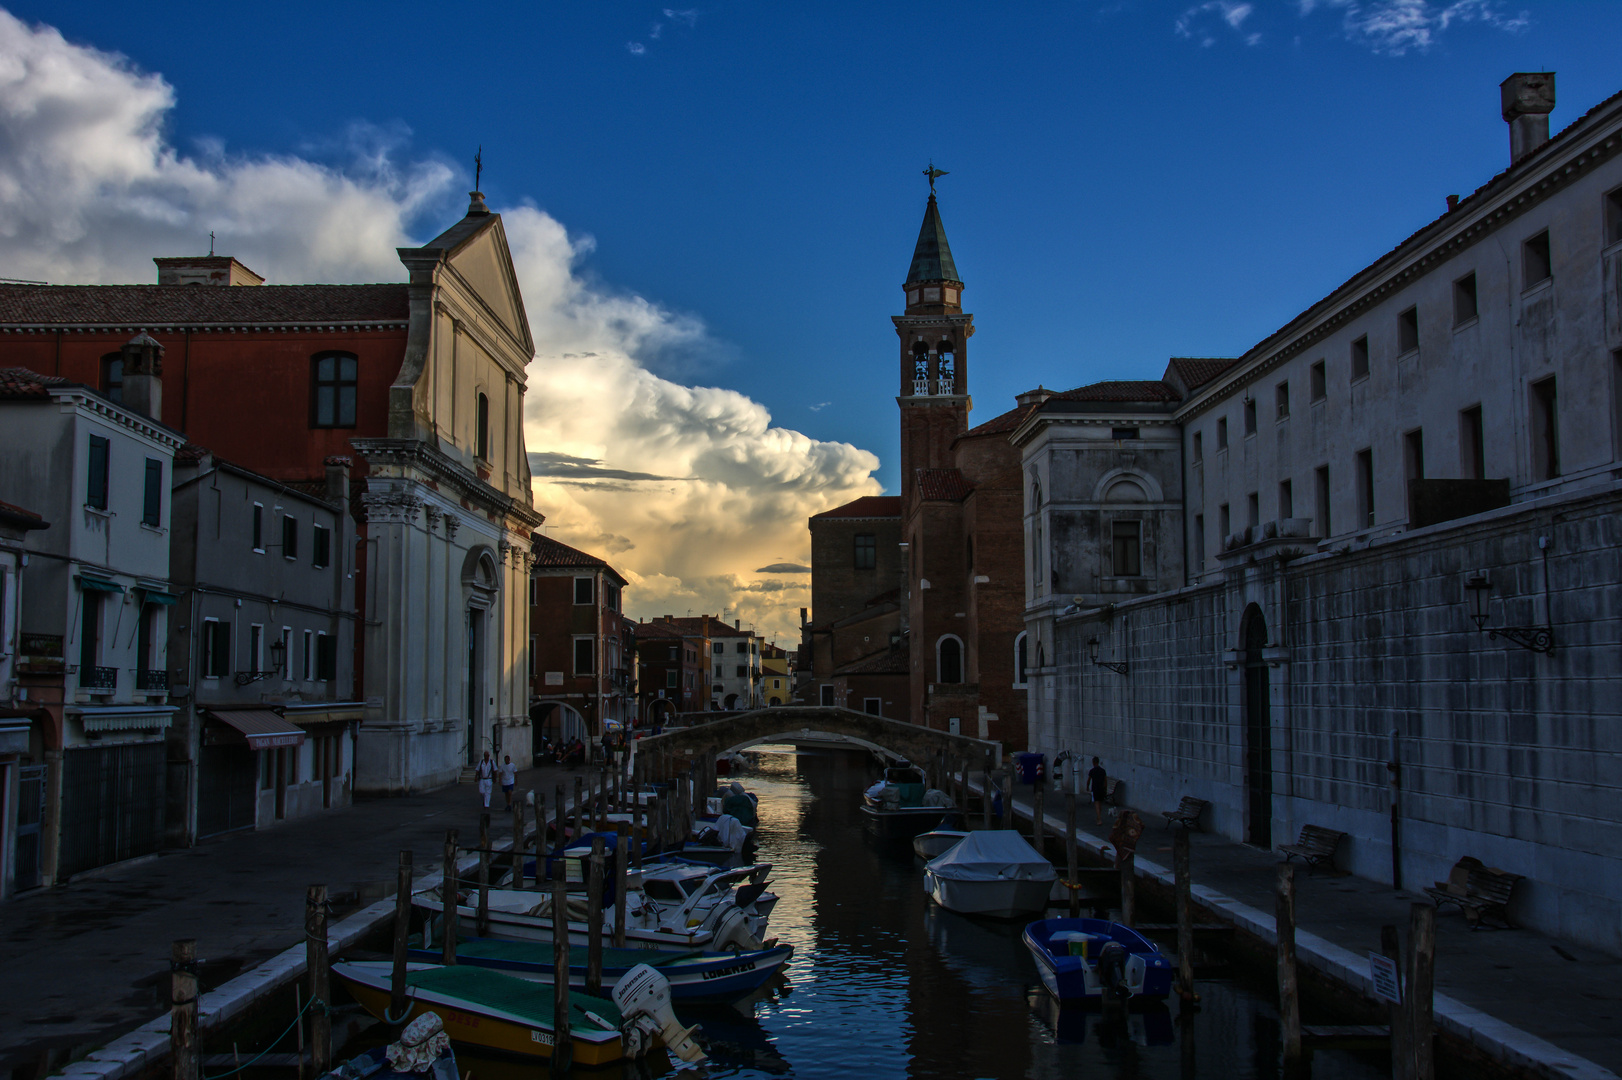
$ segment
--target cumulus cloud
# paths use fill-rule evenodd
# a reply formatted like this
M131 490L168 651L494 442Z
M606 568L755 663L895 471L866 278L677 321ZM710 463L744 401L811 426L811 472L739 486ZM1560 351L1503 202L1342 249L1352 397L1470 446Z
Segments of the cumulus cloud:
M1221 26L1225 24L1228 29L1239 35L1246 45L1258 45L1262 39L1260 33L1244 31L1243 25L1253 11L1252 4L1235 0L1209 0L1184 11L1174 24L1175 32L1183 38L1196 41L1203 47L1208 48L1216 44Z
M1320 8L1340 11L1342 16L1341 30L1347 39L1367 46L1378 55L1401 56L1411 50L1424 52L1435 42L1437 36L1456 24L1478 23L1510 33L1522 32L1530 23L1530 15L1525 10L1509 15L1496 0L1455 0L1449 3L1438 3L1431 0L1298 0L1302 17L1311 15Z
M552 537L611 559L633 585L624 598L631 614L731 612L791 644L807 586L761 580L757 567L809 546L806 517L854 498L879 492L873 454L775 425L763 405L726 388L681 385L648 368L661 355L726 353L698 319L593 283L581 270L594 245L538 208L524 205L502 211L538 351L530 370L525 429L535 465L535 497ZM394 248L419 243L445 226L459 172L435 156L406 160L400 131L358 127L342 134L332 159L236 152L214 142L188 154L166 140L163 126L176 101L171 86L119 55L68 42L51 26L30 27L0 10L0 277L93 283L153 281L153 255L201 253L215 230L221 252L233 254L274 282L403 280ZM666 18L691 26L687 12L671 12Z

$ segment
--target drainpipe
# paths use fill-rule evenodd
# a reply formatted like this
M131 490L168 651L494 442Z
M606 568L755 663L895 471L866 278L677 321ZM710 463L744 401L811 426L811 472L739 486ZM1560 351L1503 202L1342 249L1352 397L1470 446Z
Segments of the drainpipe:
M1389 775L1390 820L1391 838L1392 878L1393 889L1402 889L1400 809L1401 785L1401 770L1399 740L1399 732L1394 728L1389 734L1388 759L1386 765Z

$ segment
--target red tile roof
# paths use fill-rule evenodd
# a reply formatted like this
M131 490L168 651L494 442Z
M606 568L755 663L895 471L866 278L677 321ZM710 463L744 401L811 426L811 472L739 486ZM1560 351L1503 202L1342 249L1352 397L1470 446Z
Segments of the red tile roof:
M1035 405L1021 405L965 432L960 438L999 434L1013 431L1024 419Z
M901 514L900 496L865 496L846 504L812 516L812 520L820 518L899 518Z
M0 501L0 513L8 514L43 522L42 516L35 512L19 506L2 501Z
M959 469L916 469L915 473L920 498L926 500L962 501L974 492L972 486Z
M532 539L532 553L535 568L592 568L605 570L623 585L627 582L610 564L601 558L579 550L544 535L536 534Z
M26 368L17 367L0 369L0 399L39 398L48 397L48 386L67 384L67 380L60 377L43 375Z
M1168 366L1174 369L1191 391L1214 379L1237 363L1238 358L1212 358L1174 357L1169 360Z
M405 323L409 310L407 286L402 284L248 286L145 285L65 286L0 285L0 326L53 326L62 325L136 327L306 324Z
M1136 403L1141 402L1176 402L1182 399L1172 386L1160 380L1133 380L1129 381L1104 381L1054 394L1054 399L1074 401L1120 402Z
M834 670L834 675L873 674L907 674L909 670L909 654L905 649L886 649L840 666Z

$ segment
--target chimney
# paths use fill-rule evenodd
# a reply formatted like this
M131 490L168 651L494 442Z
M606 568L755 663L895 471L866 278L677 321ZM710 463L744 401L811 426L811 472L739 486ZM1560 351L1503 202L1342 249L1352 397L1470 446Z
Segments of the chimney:
M1047 391L1041 384L1035 389L1016 395L1016 403L1022 407L1034 404L1041 404L1053 396L1053 391Z
M804 607L799 608L800 622L802 626L807 622L808 609Z
M1501 83L1502 117L1510 125L1511 163L1517 162L1549 140L1549 115L1555 104L1555 72L1523 72L1513 74Z
M735 630L741 629L741 618L734 620L734 626Z
M350 457L342 455L327 456L324 461L325 473L325 496L327 500L339 505L347 514L350 491L350 471L353 463Z
M159 270L158 285L254 286L263 284L265 279L237 261L233 256L206 256L154 258Z
M143 414L152 419L161 422L162 387L161 381L164 347L143 331L121 347L123 370L122 405L131 411Z

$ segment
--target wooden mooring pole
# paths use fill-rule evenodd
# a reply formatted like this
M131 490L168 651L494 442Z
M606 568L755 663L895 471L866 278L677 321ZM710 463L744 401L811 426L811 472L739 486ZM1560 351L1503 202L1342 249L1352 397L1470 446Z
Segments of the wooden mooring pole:
M198 978L196 970L196 939L179 939L172 943L170 1037L174 1080L200 1080L200 1050L197 1027L198 1015Z
M1066 814L1066 832L1065 839L1067 875L1070 886L1067 890L1068 894L1068 915L1072 918L1078 917L1080 912L1079 890L1075 887L1078 881L1078 847L1076 838L1077 818L1076 794L1068 789L1065 794Z
M442 964L453 966L456 962L456 944L459 901L457 889L458 879L457 869L458 833L454 828L447 832L444 848L444 865L441 895L443 919L442 936Z
M602 996L603 942L602 938L603 920L602 903L605 867L605 848L603 836L593 837L589 862L587 897L588 913L587 923L588 929L586 992L593 996Z
M1184 1003L1197 1003L1199 999L1194 990L1193 977L1193 920L1190 865L1190 840L1187 828L1180 828L1175 831L1173 853L1179 975L1178 993Z
M1433 1027L1435 940L1435 909L1430 903L1412 903L1410 910L1408 984L1405 999L1408 1006L1408 1023L1413 1064L1412 1080L1435 1080Z
M1405 1000L1412 987L1401 987L1404 1002L1390 1004L1389 1014L1393 1080L1414 1080L1412 1069L1413 1061L1408 1033L1408 1011ZM1398 930L1393 924L1381 927L1381 954L1394 963L1401 979L1404 968Z
M1277 973L1283 1071L1286 1077L1299 1077L1302 1065L1302 1050L1299 991L1295 935L1295 885L1294 866L1287 862L1278 866L1276 893L1276 925Z
M328 944L328 892L325 883L308 886L306 904L306 960L309 984L311 1061L313 1075L322 1076L330 1069L332 1052Z
M554 878L552 886L552 913L554 988L553 1044L550 1064L553 1075L560 1075L567 1072L572 1064L572 1042L570 1031L569 987L570 943L566 874L560 869Z
M411 892L413 881L413 852L408 849L399 851L392 957L390 1017L403 1018L406 1001L406 982L411 910Z
M476 922L476 929L479 937L489 937L488 895L489 891L490 845L490 813L481 813L478 864L478 892Z
M615 949L624 949L626 945L626 887L628 848L631 841L626 823L620 822L615 824L617 836L613 868L615 886L614 905L615 914L614 945Z
M581 832L585 820L584 813L584 793L583 778L578 774L574 778L574 799L571 809L572 834L577 837ZM564 842L561 836L559 842Z
M512 808L512 839L510 848L512 880L511 887L515 889L523 889L525 876L524 869L525 840L524 833L524 803L522 799L515 799Z

